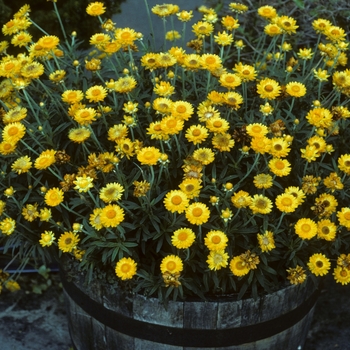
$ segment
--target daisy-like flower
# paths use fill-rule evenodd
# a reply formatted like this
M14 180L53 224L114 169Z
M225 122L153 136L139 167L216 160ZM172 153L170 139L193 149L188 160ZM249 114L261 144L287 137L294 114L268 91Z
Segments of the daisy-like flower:
M48 168L48 167L54 163L55 163L55 157L56 151L54 150L45 150L47 151L43 151L35 161L34 166L35 168L40 170Z
M192 229L188 228L181 228L173 232L171 239L172 245L177 248L180 249L185 249L191 247L194 242L196 237L195 234Z
M310 60L314 54L314 53L311 48L300 48L297 54L297 56L301 59L306 60Z
M111 202L120 200L124 191L124 188L118 183L113 182L115 183L110 183L105 186L100 190L99 195L100 199L106 203L111 203Z
M338 204L338 202L335 197L331 194L327 193L321 193L315 200L315 206L311 207L311 208L318 217L330 217L335 211Z
M273 185L273 179L271 175L269 174L257 174L259 175L255 175L254 178L253 182L256 188L263 189L267 189L272 187Z
M173 94L174 94L175 89L173 85L166 81L159 81L161 82L157 83L153 90L155 94L156 94L163 97L167 97L172 95Z
M166 31L165 39L169 41L174 41L181 38L181 34L177 31L176 30L172 30L167 32Z
M191 125L186 131L186 132L185 136L188 141L194 143L192 144L196 145L201 143L208 138L209 134L208 129L203 126L199 124L197 125Z
M329 271L331 266L330 260L323 254L319 253L316 253L311 256L307 265L312 273L317 276L322 276L326 275Z
M320 18L318 18L312 22L312 25L316 33L323 33L325 32L327 28L329 28L332 24L329 20Z
M128 134L128 129L126 125L122 124L115 124L117 125L113 125L108 131L108 140L112 141L117 142L122 139L126 138L126 137Z
M274 157L278 158L282 157L282 158L287 156L289 154L290 150L290 146L289 144L284 137L275 137L271 139L271 147L269 153Z
M19 158L12 163L11 168L12 171L18 173L16 174L20 174L28 172L31 168L33 164L29 156L23 156Z
M122 47L126 47L131 46L135 43L133 42L138 39L138 33L134 30L130 28L126 27L127 28L117 28L114 33L115 39L116 39L118 43L120 43Z
M150 165L148 166L156 165L161 155L161 154L160 150L154 147L143 147L137 154L137 158L139 162L143 165Z
M131 258L126 258L124 257L117 262L115 268L115 272L117 276L123 280L128 280L133 278L137 272L137 263Z
M219 230L212 230L207 233L207 234L204 239L204 243L209 250L214 251L224 250L227 246L228 238L224 232Z
M182 272L183 268L183 263L180 257L173 255L168 255L162 259L160 266L161 273L163 274L167 272L173 274Z
M152 12L153 13L160 17L167 17L174 14L177 14L179 10L179 8L177 5L169 4L164 4L160 5L157 5L153 6L151 10Z
M22 213L24 219L30 222L34 221L39 215L39 213L37 209L38 205L37 203L33 204L27 204L24 208L23 206Z
M94 121L96 120L96 116L97 114L95 109L90 107L86 107L88 108L79 108L76 112L75 110L74 117L73 117L76 122L83 126L88 125L89 125Z
M286 91L290 96L295 97L301 97L305 95L306 93L306 88L304 84L297 82L289 82L286 86Z
M241 85L242 80L241 79L237 74L231 73L225 73L220 76L219 81L220 85L229 89L233 89Z
M228 152L234 147L235 143L236 142L232 139L230 134L228 133L222 133L218 134L215 134L212 139L212 144L214 148L219 150L221 152Z
M292 194L284 193L279 195L278 195L275 200L276 207L282 212L286 213L290 213L295 211L298 206L298 201Z
M71 253L77 246L80 240L79 236L75 233L70 231L62 233L58 240L58 248L63 252Z
M51 209L47 208L42 208L41 210L40 208L39 217L40 221L48 222L51 218L52 216Z
M324 219L317 222L317 237L321 239L323 239L327 241L334 241L335 237L336 237L337 227L333 222L328 219Z
M182 130L184 125L184 121L171 115L170 116L166 116L161 119L160 124L161 129L165 134L169 135L173 135L177 134Z
M90 130L84 127L80 128L77 128L69 130L68 137L70 140L76 143L82 143L86 141L91 135L91 134Z
M206 126L209 130L210 131L214 133L223 133L227 132L230 126L228 121L220 117L212 117L206 121Z
M120 77L115 83L115 85L114 90L119 93L128 93L132 91L136 86L137 84L137 82L134 77L128 76L124 77Z
M214 30L214 25L208 22L200 21L192 25L192 30L197 37L209 36Z
M64 194L62 190L58 188L50 188L45 194L44 198L47 205L53 207L58 205L63 202L64 198Z
M277 16L277 12L275 8L271 6L267 5L266 5L258 8L258 14L262 17L268 19L272 19L276 17Z
M107 95L107 91L103 86L99 85L97 85L90 87L85 93L85 95L89 102L100 102L104 100Z
M269 23L271 24L267 24L264 29L265 34L266 34L273 37L274 36L280 35L284 32L283 31L280 26L274 23Z
M214 71L217 69L222 67L222 62L221 58L217 55L208 53L209 54L203 54L200 59L200 63L202 68L210 71Z
M300 238L304 240L313 238L317 233L317 225L312 219L306 218L302 218L298 220L294 226L295 230L295 232Z
M350 175L350 154L342 154L338 159L338 165L339 169L345 173L345 174Z
M0 217L2 215L5 209L6 205L6 203L4 201L0 200Z
M291 171L291 165L289 161L285 159L275 158L274 158L269 161L268 166L271 172L275 174L277 176L281 177L289 175Z
M238 20L231 16L227 15L227 16L222 17L221 23L227 30L231 31L238 28L241 25L238 22Z
M219 270L228 266L228 262L229 256L224 250L211 250L209 254L206 261L210 270L215 270L215 271Z
M245 275L249 273L250 270L248 266L242 258L241 256L237 256L233 257L230 263L230 269L233 275L240 277Z
M349 231L350 229L350 208L348 207L342 207L340 211L337 212L337 215L339 222L340 225L346 227Z
M232 198L231 196L231 201L234 206L239 209L240 208L244 208L249 206L252 202L252 198L247 191L243 191L242 190L238 192L233 194Z
M214 39L217 44L221 46L227 46L231 44L232 44L233 40L233 36L227 32L225 31L221 32L217 32L219 33L216 35L214 35Z
M100 214L100 218L101 222L104 227L117 227L124 219L124 209L122 209L119 205L115 204L110 204L103 208Z
M305 197L306 197L304 192L298 187L294 186L290 186L284 190L285 193L293 195L293 196L296 200L298 204L299 205L304 202Z
M4 220L0 221L0 231L5 235L11 235L14 231L16 227L16 222L14 219L10 218L5 218Z
M86 9L87 14L91 16L99 16L105 13L106 8L102 2L92 2L91 4L90 2Z
M334 278L337 283L341 283L342 285L346 285L350 283L350 270L347 269L340 266L337 266L334 270L333 274Z
M32 36L28 33L24 31L21 31L12 37L11 42L14 46L16 46L20 47L28 45L32 40Z
M254 215L258 213L263 214L267 214L271 212L272 210L273 205L271 200L267 197L263 195L255 194L252 198L249 207L252 211Z
M171 107L171 115L182 120L188 121L194 112L192 104L186 101L181 101L181 100L173 103Z
M163 52L159 53L156 59L157 59L157 66L159 67L163 67L165 68L170 67L176 64L177 63L177 59L171 53L167 52Z
M93 182L94 179L88 176L86 176L86 174L81 175L83 176L77 176L75 180L73 182L75 185L74 189L78 190L80 193L89 191L89 190L94 187Z
M248 81L252 81L256 79L257 73L254 67L254 66L243 64L240 62L236 64L235 65L233 69L236 73L241 79L244 82Z
M271 99L275 99L277 97L281 94L281 88L278 82L274 80L269 78L266 78L262 80L257 84L257 92L260 96L261 98L265 98L271 100Z
M193 156L194 159L198 161L203 165L207 165L213 162L215 158L214 152L211 149L207 148L198 148L198 149L194 151Z
M21 69L21 75L26 78L32 79L36 79L39 78L43 73L44 75L44 67L41 63L35 62L28 62L30 63L26 63Z
M230 91L223 94L222 95L222 101L232 109L234 110L238 110L243 102L243 98L239 93L232 91Z
M187 22L190 21L193 16L193 12L192 10L190 11L183 10L177 13L176 14L177 18L181 21L183 22Z
M95 208L89 218L89 222L92 227L97 230L101 230L103 227L101 220L101 216L102 210L101 208Z
M192 178L185 178L179 186L180 190L184 193L186 194L187 198L192 199L198 197L200 193L201 188L202 188L200 179Z
M264 153L269 153L271 148L271 143L272 145L271 139L270 139L266 137L253 137L251 141L250 147L256 152L254 153L266 154Z
M301 284L306 280L307 276L305 272L306 272L301 266L297 265L295 268L291 268L287 269L288 274L287 278L290 282L292 284L296 285Z
M169 192L168 192L165 197L163 203L164 201L164 205L167 210L173 213L175 212L182 213L185 211L189 204L189 200L187 196L183 191L179 190L173 190Z
M265 231L264 234L258 234L257 237L260 249L263 251L261 252L268 252L275 248L275 243L274 236L272 231Z
M47 247L51 246L54 241L56 238L53 232L51 231L46 231L42 233L41 234L41 240L40 238L39 242L42 247Z
M205 223L209 220L210 215L210 211L208 207L203 203L199 202L196 202L191 204L186 208L185 215L187 219L191 224L196 225L201 225Z
M282 28L283 32L289 34L296 33L296 29L300 26L296 25L296 21L294 18L286 16L279 16L281 17L277 17L277 24Z
M261 137L265 136L268 132L269 131L267 127L267 126L264 125L260 123L251 123L253 124L248 124L246 127L246 131L248 135L249 135L252 137Z
M2 119L5 125L6 124L7 124L20 121L21 120L26 118L27 114L27 109L23 107L18 106L8 110L3 116Z
M171 111L173 103L174 102L167 98L156 98L153 102L152 106L154 110L158 111L156 113L167 115L171 113Z
M67 103L70 104L76 104L83 100L84 96L83 92L80 90L67 90L62 93L62 101Z
M322 81L327 81L330 76L331 75L329 75L327 70L323 70L320 68L319 67L317 71L316 69L313 70L314 76L317 80Z

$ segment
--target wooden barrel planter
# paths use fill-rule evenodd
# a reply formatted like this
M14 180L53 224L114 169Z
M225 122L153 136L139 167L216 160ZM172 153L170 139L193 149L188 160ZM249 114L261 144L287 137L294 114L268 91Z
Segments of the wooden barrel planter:
M147 350L182 350L199 349L246 350L250 349L259 350L296 350L304 345L313 314L318 292L311 281L304 285L290 286L257 299L207 301L170 301L166 310L157 298L147 298L141 295L126 295L106 285L102 285L94 282L86 286L80 281L67 279L63 273L62 280L67 306L69 326L73 347L78 350L130 350L134 349Z

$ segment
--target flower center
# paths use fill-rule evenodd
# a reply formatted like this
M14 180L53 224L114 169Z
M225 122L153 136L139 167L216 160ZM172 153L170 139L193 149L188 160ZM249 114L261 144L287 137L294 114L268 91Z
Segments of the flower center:
M168 128L172 128L176 127L177 123L176 120L172 119L170 120L168 120L166 124Z
M108 219L112 219L116 217L116 213L115 210L111 209L112 210L108 210L106 214L106 215Z
M130 271L131 269L131 268L130 264L123 264L121 267L121 271L124 273L126 273Z
M341 270L340 274L342 277L347 277L348 274L346 270L344 269L342 269L342 272Z
M295 92L299 92L300 91L300 87L296 85L292 86L292 91Z
M346 220L350 220L350 212L346 212L344 215L344 217Z
M282 202L282 205L287 206L291 206L293 202L292 201L290 198L283 198L281 202Z
M213 124L214 127L218 128L222 127L222 122L220 121L215 121Z
M221 237L217 235L213 236L211 239L212 243L217 244L219 244L221 241Z
M195 188L193 184L187 184L185 188L187 192L192 192L194 189Z
M216 61L217 60L213 57L207 57L205 61L207 64L214 64Z
M192 212L193 216L198 217L199 217L203 214L203 210L200 208L194 208Z
M326 226L322 227L322 230L321 230L323 234L327 235L327 233L328 235L330 231L328 227Z
M178 234L178 239L181 241L186 241L187 237L188 239L188 234L184 231L182 231L182 232Z
M65 243L66 245L70 245L72 242L72 238L69 237L65 239Z
M93 91L92 89L92 94L93 96L97 96L101 94L101 91L98 89L94 89Z
M167 270L171 271L175 269L176 267L176 263L173 261L169 261L166 266L167 268Z
M195 129L192 131L192 135L195 136L199 136L201 133L200 129Z
M12 126L14 127L9 128L8 133L9 136L13 136L17 134L19 131L17 127L16 126Z
M246 75L250 75L250 71L247 69L246 69L242 71L242 74L248 76Z
M145 159L149 160L153 158L153 152L151 151L146 151L144 154Z
M273 90L273 86L270 84L269 84L265 86L264 89L266 92L272 92Z
M177 205L181 204L182 203L182 199L181 196L177 195L176 195L172 197L171 200L172 204Z
M186 111L186 107L182 105L181 105L177 107L176 110L178 113L185 113Z
M322 268L324 264L323 263L322 261L317 261L315 265L319 268Z
M307 232L309 232L311 230L311 226L308 224L303 224L301 227L302 231Z
M124 32L119 36L123 39L129 39L131 35L129 32Z
M278 170L281 170L285 168L285 165L283 161L276 161L275 166Z

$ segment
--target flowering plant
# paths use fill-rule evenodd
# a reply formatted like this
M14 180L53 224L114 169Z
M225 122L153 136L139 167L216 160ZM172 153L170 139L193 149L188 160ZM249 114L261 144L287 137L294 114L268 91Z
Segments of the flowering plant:
M314 46L303 46L303 33L294 18L279 14L273 6L263 6L253 10L257 28L263 35L255 36L239 18L248 8L236 2L229 5L230 13L221 17L212 8L200 7L203 18L192 25L193 38L186 47L174 46L157 51L141 34L130 28L117 28L112 20L103 18L105 8L101 2L88 4L87 13L101 22L101 31L90 38L92 50L87 53L80 50L76 32L66 35L62 26L64 40L43 31L43 36L34 41L28 30L31 24L28 5L23 6L2 29L5 35L12 36L11 44L24 50L15 56L8 53L8 42L1 42L0 82L2 140L0 144L1 176L0 228L6 250L13 249L20 257L48 259L53 256L68 255L79 262L79 268L88 271L88 278L103 277L122 287L164 299L197 295L201 297L238 293L238 297L276 289L288 280L294 284L303 283L308 276L315 279L332 271L337 282L347 285L350 281L350 215L349 194L350 180L349 121L350 71L346 68L348 43L344 30L324 18L314 19L309 29L315 32ZM177 5L166 4L147 9L148 15L162 17L167 40L181 40L193 12L179 9ZM183 32L166 31L167 19L183 21Z

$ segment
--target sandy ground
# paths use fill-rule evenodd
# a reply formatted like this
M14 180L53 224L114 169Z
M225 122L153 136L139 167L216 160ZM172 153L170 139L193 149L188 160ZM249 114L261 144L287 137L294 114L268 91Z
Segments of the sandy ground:
M33 288L37 290L44 284L34 276L26 278L25 289L14 293L4 291L0 296L0 350L72 350L69 335L63 297L58 274L52 273L50 277L52 285L40 294L30 292ZM313 323L308 335L307 343L303 350L330 350L335 349L350 350L350 286L343 287L329 280L324 287L316 307Z

